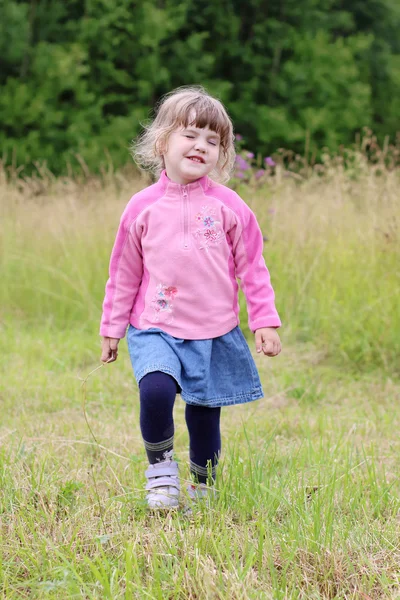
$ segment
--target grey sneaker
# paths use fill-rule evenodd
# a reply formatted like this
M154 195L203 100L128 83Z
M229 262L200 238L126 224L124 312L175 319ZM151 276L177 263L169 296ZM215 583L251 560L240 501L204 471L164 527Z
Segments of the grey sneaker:
M202 499L215 497L216 492L214 487L210 487L203 483L198 484L188 484L187 490L189 497L192 501L197 501Z
M162 510L177 508L179 504L180 487L178 465L174 460L166 460L149 466L145 473L147 480L146 489L148 492L146 497L149 508L153 509Z
M187 491L190 501L185 507L183 512L185 516L191 516L193 512L193 508L194 504L199 503L197 504L202 505L210 506L211 501L216 498L217 493L215 488L208 486L205 484L199 483L201 484L187 484Z

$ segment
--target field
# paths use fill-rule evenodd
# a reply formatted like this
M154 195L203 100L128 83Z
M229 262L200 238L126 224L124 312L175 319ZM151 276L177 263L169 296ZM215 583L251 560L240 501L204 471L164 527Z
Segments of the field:
M265 237L265 253L284 326L281 331L284 350L275 360L256 356L266 398L248 405L222 410L223 454L219 470L218 497L210 506L199 505L190 517L181 511L162 517L146 513L143 490L146 461L139 430L138 395L124 342L117 363L100 367L98 325L110 250L121 211L131 195L147 183L128 171L104 173L102 177L56 178L45 172L36 178L0 180L0 327L3 346L0 361L0 394L2 418L0 425L0 566L1 598L22 599L235 599L400 599L400 411L400 311L399 174L370 167L361 157L356 170L345 171L338 163L301 181L279 170L262 185L253 180L237 189L256 213ZM182 400L176 399L176 451L183 479L188 477L187 437ZM242 326L254 351L243 305Z

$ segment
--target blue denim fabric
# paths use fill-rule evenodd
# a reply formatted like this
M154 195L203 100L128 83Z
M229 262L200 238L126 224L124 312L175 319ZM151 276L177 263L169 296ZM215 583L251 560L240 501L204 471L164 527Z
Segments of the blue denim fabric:
M189 404L212 407L219 407L249 402L263 397L263 392L255 363L243 334L238 326L223 336L204 340L187 340L176 338L157 328L140 330L130 325L127 334L127 341L132 365L137 383L148 373L155 371L161 371L170 375L178 382L182 399Z

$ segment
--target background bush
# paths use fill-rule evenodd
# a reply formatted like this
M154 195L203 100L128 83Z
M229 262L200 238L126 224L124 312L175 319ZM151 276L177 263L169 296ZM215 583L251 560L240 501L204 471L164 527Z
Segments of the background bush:
M77 168L82 158L92 171L110 163L118 167L129 160L127 147L159 97L174 87L185 84L201 83L225 102L235 122L236 130L245 136L248 147L268 155L281 145L302 153L306 140L311 153L326 145L332 150L353 140L356 131L368 125L381 137L395 134L399 127L400 101L400 6L397 0L355 0L348 4L340 0L292 0L276 3L259 0L223 0L215 4L204 0L164 0L160 2L124 0L31 0L2 0L2 17L0 25L0 139L5 164L16 167L44 159L52 171L58 173Z

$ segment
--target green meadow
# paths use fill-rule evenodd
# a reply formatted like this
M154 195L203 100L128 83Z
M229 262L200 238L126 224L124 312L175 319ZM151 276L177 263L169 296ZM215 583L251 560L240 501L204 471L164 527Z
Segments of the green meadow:
M218 474L218 497L208 505L198 504L190 516L183 509L160 516L147 513L144 500L145 455L140 436L138 394L124 341L117 363L101 366L98 327L109 256L121 212L132 194L148 183L128 170L79 179L57 178L43 171L38 177L7 179L3 172L0 182L0 327L2 343L0 358L0 597L14 599L131 599L178 600L400 599L400 359L400 244L399 173L370 166L360 155L357 168L346 171L340 163L327 164L323 173L312 169L305 179L288 175L279 168L261 184L252 179L237 190L256 213L265 237L265 258L270 271L282 320L283 353L274 359L255 356L266 394L263 400L222 410L222 457ZM183 481L188 478L188 437L184 422L184 402L176 398L176 453ZM254 346L242 300L241 322L253 352Z

